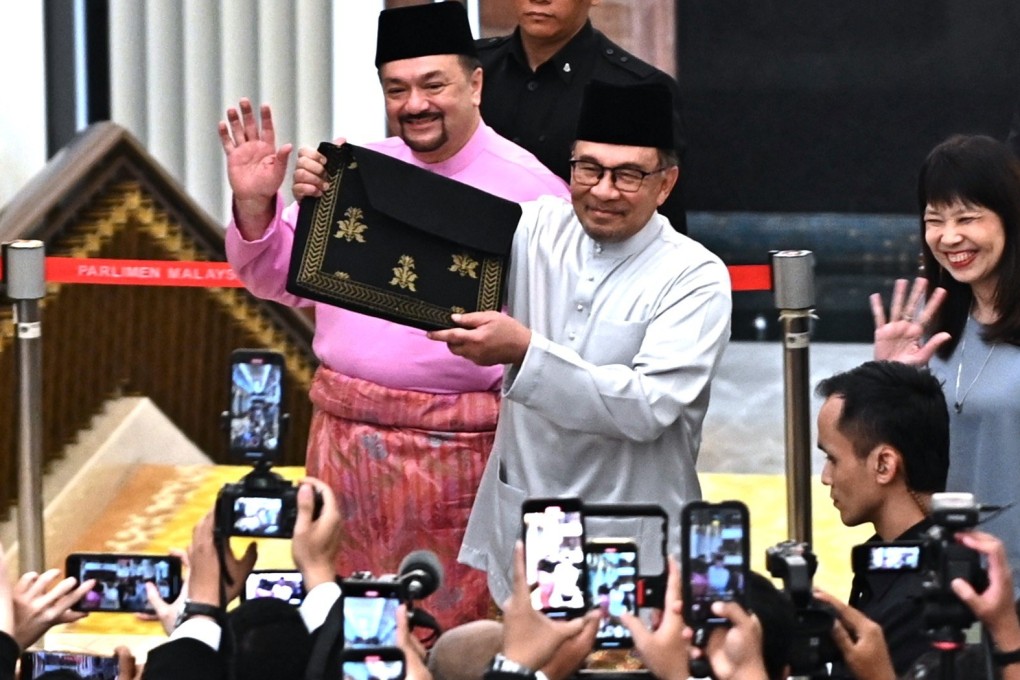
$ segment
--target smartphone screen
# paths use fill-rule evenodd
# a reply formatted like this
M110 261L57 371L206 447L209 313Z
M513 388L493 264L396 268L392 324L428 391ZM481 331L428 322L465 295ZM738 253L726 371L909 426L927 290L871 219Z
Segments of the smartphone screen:
M602 649L631 647L633 643L629 630L620 622L620 615L624 613L637 614L638 559L638 548L634 541L619 539L602 539L587 543L587 557L589 594L593 609L599 610L601 616L596 639L596 647Z
M283 358L280 353L260 350L235 350L231 355L231 401L229 414L230 424L230 451L233 459L249 462L267 459L276 460L279 455L281 431L281 406L283 398Z
M118 676L118 661L116 657L91 655L82 653L51 651L34 651L22 653L20 680L31 680L38 678L44 674L56 671L71 671L78 674L83 680L116 680Z
M352 580L345 580L342 584L344 648L369 648L397 646L396 623L397 609L403 600L402 587L394 582L372 582Z
M683 557L682 578L685 622L689 625L720 624L726 621L711 614L711 603L718 601L735 601L743 604L748 570L749 550L748 511L745 505L736 500L719 503L709 503L698 501L685 505L681 518Z
M300 605L306 595L303 584L303 577L299 571L291 570L258 570L249 574L245 583L245 588L242 592L242 599L247 600L266 598L275 598L289 603L293 605Z
M523 504L522 511L526 577L530 586L533 607L554 618L571 618L583 615L587 610L587 569L584 551L585 539L582 506L580 499L529 499Z
M342 676L344 680L400 680L405 677L405 656L400 649L394 647L369 650L344 650L341 656Z
M148 581L154 583L164 600L171 601L178 597L181 587L181 563L178 557L157 555L99 554L74 553L68 556L66 562L66 574L77 578L79 583L88 579L95 579L96 583L92 590L84 595L82 599L71 608L77 611L153 613L148 601L145 585Z

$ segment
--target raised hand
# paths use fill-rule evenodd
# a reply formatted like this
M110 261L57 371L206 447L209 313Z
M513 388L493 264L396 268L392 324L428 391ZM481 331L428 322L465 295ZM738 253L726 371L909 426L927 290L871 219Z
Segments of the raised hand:
M218 130L223 149L227 159L227 175L234 197L234 208L238 227L245 238L251 240L260 238L269 224L275 211L274 202L285 178L288 159L292 149L291 143L277 148L271 110L268 105L262 105L260 112L260 122L256 120L251 102L245 98L240 101L238 108L229 108L226 113L227 120L219 123Z
M926 329L947 295L946 289L936 288L916 317L914 315L927 289L927 279L917 277L907 298L907 279L898 279L894 285L889 316L887 320L881 295L877 293L871 295L869 299L875 324L874 359L879 360L888 360L919 366L925 366L939 347L950 339L950 334L941 331L925 341Z
M71 607L95 586L95 580L89 579L79 584L74 577L66 577L53 585L61 571L52 569L40 574L31 571L23 575L14 586L13 593L15 628L13 636L21 648L25 649L42 637L50 628L58 624L73 622L85 617L87 613L71 611Z
M332 489L325 483L317 478L307 477L301 481L297 497L298 512L292 540L292 556L296 566L301 571L307 592L323 583L335 581L336 575L334 564L336 555L340 547L340 528L342 521ZM322 506L318 517L313 519L316 491L322 499Z

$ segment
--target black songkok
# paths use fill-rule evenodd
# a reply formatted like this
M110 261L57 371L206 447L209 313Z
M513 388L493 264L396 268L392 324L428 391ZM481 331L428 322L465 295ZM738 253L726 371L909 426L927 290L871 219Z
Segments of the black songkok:
M586 84L575 139L594 142L665 149L674 149L672 94L663 84L647 84L627 86L614 85L600 81L592 81Z
M387 62L430 55L453 54L478 57L466 10L462 4L452 0L445 2L410 6L384 10L379 14L376 57L375 62L377 67Z

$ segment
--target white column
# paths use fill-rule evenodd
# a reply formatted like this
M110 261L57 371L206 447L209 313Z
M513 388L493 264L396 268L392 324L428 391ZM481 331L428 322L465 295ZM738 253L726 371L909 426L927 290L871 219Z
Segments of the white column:
M146 92L145 5L137 0L110 0L109 6L110 26L110 55L111 119L133 133L144 144L147 138L146 109L147 96Z
M204 0L183 0L184 50L183 79L184 92L182 117L184 122L185 182L188 193L216 219L221 219L222 191L220 168L223 164L223 154L216 135L217 123L223 115L220 109L220 22L218 5Z
M259 49L258 71L261 101L272 104L278 143L294 142L296 125L295 60L295 44L296 30L293 3L276 0L260 0L258 25Z
M257 0L221 0L220 42L221 48L221 85L220 116L224 116L227 107L236 106L241 97L248 97L258 107L260 94L258 86L258 19ZM230 216L230 203L232 198L226 178L225 161L219 164L219 183L223 188L222 208L217 216L225 220Z
M147 145L150 152L172 174L183 182L184 174L184 113L179 105L183 92L183 35L182 9L178 0L146 0L146 18L145 25L147 81L146 96L148 130Z
M0 63L5 64L0 70L0 91L4 102L0 106L0 192L0 207L6 204L45 164L47 148L43 4L42 0L21 0L4 4L3 20L0 24Z
M261 101L272 105L277 144L292 143L297 149L296 132L297 118L295 53L296 45L295 9L292 3L278 0L260 0L258 33L260 46L258 68ZM295 166L296 152L292 152L283 187L285 196L289 197L292 174Z
M332 3L328 0L296 0L296 74L295 83L297 110L295 146L315 146L321 141L331 141L332 109Z
M466 8L473 36L477 39L477 38L481 36L481 30L479 10L479 0L465 0L464 4Z
M385 112L382 93L374 63L378 17L379 12L384 8L384 0L335 0L333 16L333 136L344 136L353 143L363 143L380 139L386 135Z

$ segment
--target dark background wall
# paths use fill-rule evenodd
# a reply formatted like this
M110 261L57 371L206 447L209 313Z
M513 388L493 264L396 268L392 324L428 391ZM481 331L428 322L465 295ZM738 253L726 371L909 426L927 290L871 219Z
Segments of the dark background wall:
M928 149L953 132L980 132L1004 139L1014 104L1020 94L1020 0L677 0L679 82L684 91L690 145L687 158L687 200L688 210L913 213L916 172Z

